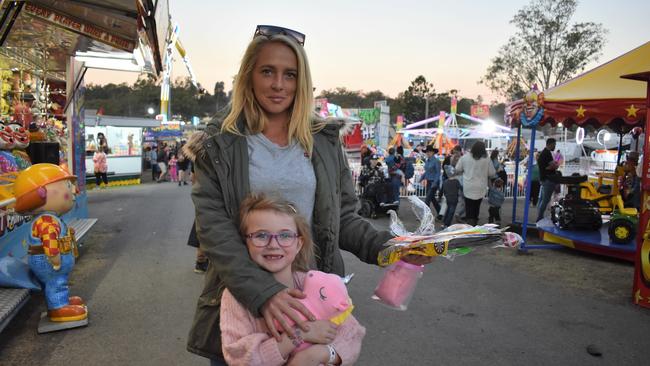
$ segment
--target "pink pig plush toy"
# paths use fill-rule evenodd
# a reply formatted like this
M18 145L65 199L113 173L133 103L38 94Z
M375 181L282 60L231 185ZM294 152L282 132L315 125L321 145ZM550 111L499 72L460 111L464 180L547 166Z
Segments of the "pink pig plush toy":
M337 275L312 270L308 272L304 280L303 288L306 298L298 300L318 319L321 320L328 319L335 324L341 325L351 313L354 307L348 295L347 289L341 277ZM293 351L297 352L310 346L311 344L305 342ZM295 324L288 317L287 319L289 325ZM300 314L304 321L307 319ZM280 325L276 322L276 327Z

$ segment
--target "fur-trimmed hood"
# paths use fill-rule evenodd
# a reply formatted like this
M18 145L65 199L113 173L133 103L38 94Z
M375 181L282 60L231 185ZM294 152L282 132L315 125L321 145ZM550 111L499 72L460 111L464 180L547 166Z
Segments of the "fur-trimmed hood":
M221 121L212 120L207 125L205 130L194 132L189 138L182 150L184 155L192 161L195 161L206 153L205 151L204 142L213 135L220 133L221 129ZM326 118L324 119L319 116L314 116L313 120L313 124L322 126L318 133L322 133L331 138L338 138L350 132L356 122L346 118Z

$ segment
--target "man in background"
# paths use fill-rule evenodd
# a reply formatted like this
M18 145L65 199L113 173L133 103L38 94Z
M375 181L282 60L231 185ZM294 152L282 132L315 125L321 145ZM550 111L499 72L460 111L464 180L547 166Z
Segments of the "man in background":
M538 205L538 214L537 221L541 221L544 217L545 211L557 184L549 178L556 173L558 166L557 162L555 161L552 153L555 149L556 141L553 137L546 140L546 146L539 155L537 162L538 164L541 187L540 188L540 197Z

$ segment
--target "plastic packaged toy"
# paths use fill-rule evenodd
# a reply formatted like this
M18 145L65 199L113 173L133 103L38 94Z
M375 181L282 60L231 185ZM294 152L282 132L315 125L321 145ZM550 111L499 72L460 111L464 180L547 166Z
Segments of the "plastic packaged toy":
M395 212L389 212L391 219L390 229L397 236L386 243L386 247L378 253L378 265L388 267L377 287L372 298L394 309L401 310L406 310L414 292L418 281L423 275L424 266L411 264L401 260L407 255L418 255L430 257L442 257L452 260L456 257L471 252L471 247L493 244L497 247L517 248L524 241L518 234L505 232L506 228L501 228L493 224L474 226L463 224L452 225L441 231L435 232L434 219L430 208L416 196L409 196L415 214L420 221L420 225L414 233L405 229Z
M450 254L451 250L461 247L470 247L491 244L501 244L508 247L517 247L518 243L511 237L507 238L510 242L508 244L504 243L505 233L505 228L500 228L492 224L488 224L480 226L473 226L462 224L456 224L434 234L417 236L400 236L392 239L387 243L387 247L379 252L378 259L379 266L388 266L411 254L432 257L441 256L452 260L458 253Z

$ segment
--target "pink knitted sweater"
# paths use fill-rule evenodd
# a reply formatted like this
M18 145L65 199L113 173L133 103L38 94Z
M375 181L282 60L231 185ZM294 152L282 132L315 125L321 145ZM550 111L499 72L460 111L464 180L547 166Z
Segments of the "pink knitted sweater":
M263 318L256 318L225 289L221 298L220 324L224 358L229 365L261 365L266 366L283 365L289 360L282 358L277 342L270 334ZM356 361L359 355L363 338L365 334L365 330L351 314L343 324L339 326L337 335L332 344L342 360L342 365L351 365ZM306 274L302 272L296 272L293 279L298 288L302 288L302 284Z

